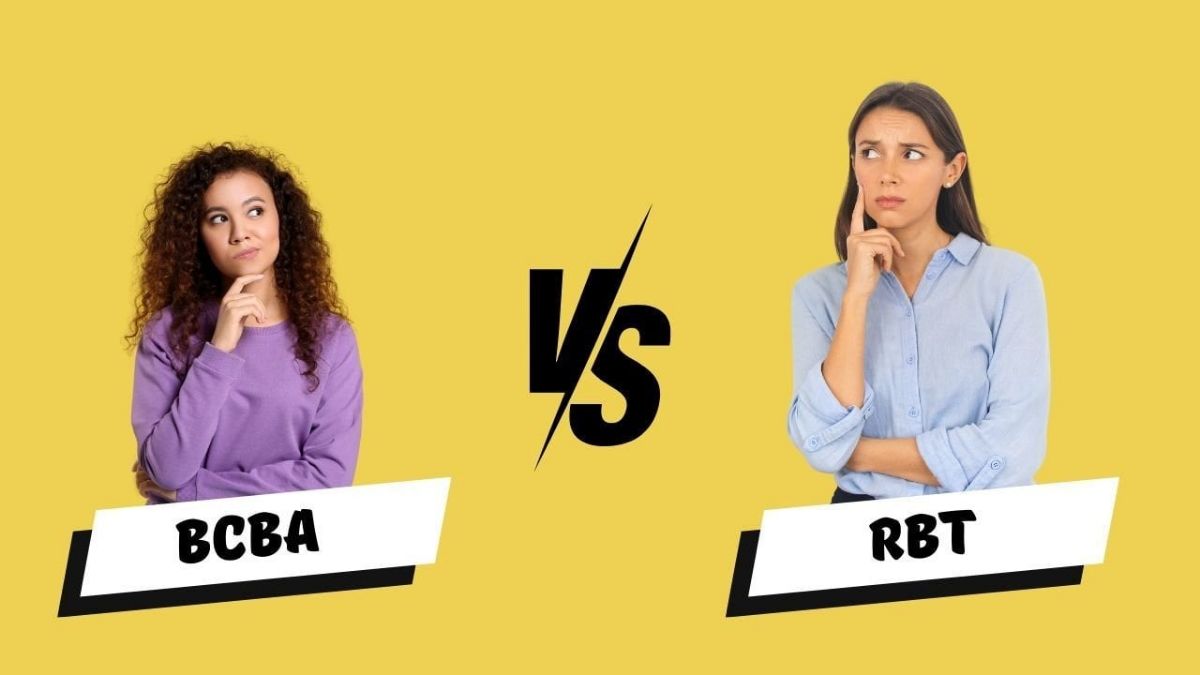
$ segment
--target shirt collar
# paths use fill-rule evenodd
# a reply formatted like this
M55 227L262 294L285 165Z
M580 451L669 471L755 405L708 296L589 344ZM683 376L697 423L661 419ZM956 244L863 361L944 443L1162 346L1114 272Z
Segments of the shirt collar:
M969 264L971 260L982 245L979 241L964 232L960 232L955 237L944 249L948 249L952 257L961 264L965 266ZM839 264L840 269L845 271L846 267L846 261L841 261Z
M981 246L981 242L964 232L959 232L947 247L953 257L962 265L967 265Z

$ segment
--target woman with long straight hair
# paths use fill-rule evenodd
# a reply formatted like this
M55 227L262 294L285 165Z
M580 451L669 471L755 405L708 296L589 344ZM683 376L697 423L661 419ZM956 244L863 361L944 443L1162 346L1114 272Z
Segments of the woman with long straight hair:
M836 475L833 503L1030 484L1044 457L1049 399L1049 354L1044 293L1039 271L1026 256L989 245L977 212L963 135L950 107L936 91L922 84L892 82L876 88L860 105L849 126L850 168L834 231L834 243L840 262L813 271L796 283L792 294L793 394L787 425L791 439L815 469Z

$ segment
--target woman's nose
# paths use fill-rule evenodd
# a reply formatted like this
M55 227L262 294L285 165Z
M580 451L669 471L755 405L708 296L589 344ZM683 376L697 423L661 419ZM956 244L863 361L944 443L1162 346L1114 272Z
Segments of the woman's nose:
M889 160L884 163L880 177L883 184L896 184L899 180L899 174L897 165L895 160Z
M244 227L239 222L237 218L231 218L230 229L230 242L233 244L237 244L244 240L248 237L248 233Z

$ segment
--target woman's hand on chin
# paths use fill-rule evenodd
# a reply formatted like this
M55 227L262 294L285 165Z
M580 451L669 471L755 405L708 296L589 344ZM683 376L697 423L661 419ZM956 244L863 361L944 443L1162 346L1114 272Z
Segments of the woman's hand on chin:
M898 240L888 231L879 227L866 231L864 225L865 196L861 184L857 184L857 196L851 219L849 234L846 241L848 278L846 290L847 295L870 297L878 281L881 271L891 271L893 267L893 258L897 255L903 257L905 254Z

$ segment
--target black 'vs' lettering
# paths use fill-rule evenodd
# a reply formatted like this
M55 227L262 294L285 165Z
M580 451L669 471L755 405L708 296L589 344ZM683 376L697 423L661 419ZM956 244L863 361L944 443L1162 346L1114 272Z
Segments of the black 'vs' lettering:
M563 269L530 269L530 391L536 393L562 393L563 397L537 460L539 464L579 381L611 310L649 215L648 210L619 269L591 269L559 351L558 342L560 328ZM602 381L620 393L626 399L626 410L621 419L610 423L603 420L600 404L580 403L570 405L570 425L577 438L590 445L611 446L627 443L637 438L647 430L657 414L661 391L657 380L649 370L620 350L619 341L623 332L630 329L637 331L640 345L666 346L670 344L670 323L663 311L648 305L627 305L618 308L609 331L605 336L591 370Z

